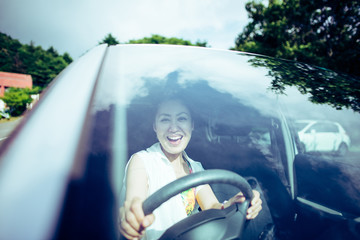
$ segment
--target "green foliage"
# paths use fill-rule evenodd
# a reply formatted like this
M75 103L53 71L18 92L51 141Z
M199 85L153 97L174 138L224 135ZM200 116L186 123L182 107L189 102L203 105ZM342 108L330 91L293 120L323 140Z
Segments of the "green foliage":
M163 36L154 34L150 37L146 37L142 39L136 40L131 40L127 43L132 44L162 44L181 45L196 46L207 47L207 43L205 40L204 42L198 41L195 44L191 43L191 41L173 37L171 38L167 38Z
M69 53L65 52L63 55L63 58L67 64L69 64L73 61Z
M33 77L33 85L45 88L68 64L73 61L68 53L61 55L52 47L46 50L43 49L39 46L34 46L33 41L29 45L25 44L21 44L18 40L12 38L6 34L0 33L0 71L29 74Z
M257 57L249 60L254 67L265 67L269 70L268 74L272 79L270 90L278 94L285 94L285 89L288 87L296 87L300 93L308 95L311 102L318 104L326 104L331 106L336 109L348 108L360 113L360 78L356 77L352 77L329 70L298 62L295 64L291 61L262 57Z
M26 109L27 105L28 104L32 102L31 94L36 94L39 90L39 88L33 89L32 90L28 89L14 88L11 88L7 89L4 95L1 99L5 102L10 109L10 114L13 116L18 116L22 114Z
M116 38L109 33L101 42L98 43L101 44L115 45L120 43Z
M268 6L258 1L251 1L246 4L246 9L251 21L237 38L235 44L235 50L251 52L309 63L338 71L356 75L360 75L360 29L360 1L344 0L340 1L334 0L270 0Z

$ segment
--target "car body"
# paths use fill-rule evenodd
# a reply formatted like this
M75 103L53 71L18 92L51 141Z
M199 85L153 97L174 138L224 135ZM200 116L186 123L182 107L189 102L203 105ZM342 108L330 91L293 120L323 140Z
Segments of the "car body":
M69 66L57 77L42 96L40 101L24 118L12 134L0 147L0 239L118 239L117 222L117 210L120 205L120 196L126 163L131 155L150 146L157 141L152 128L154 105L166 96L181 95L191 107L195 124L192 138L186 152L193 159L201 162L205 169L227 169L253 180L262 193L264 204L271 212L271 223L275 226L277 239L355 239L359 237L360 208L360 117L356 101L359 79L301 63L282 60L242 52L193 47L162 45L100 45L91 50ZM304 151L295 123L303 119L329 120L337 122L347 129L352 143L348 154L341 156ZM231 196L229 188L213 186L215 193L221 202ZM329 83L351 83L352 88L343 88L341 103L330 96L340 96L340 89Z
M334 152L342 155L346 154L350 146L351 142L349 137L344 129L339 123L330 121L304 120L298 120L294 122L298 129L298 133L300 140L304 145L306 151L323 152Z
M10 117L9 113L1 111L0 112L0 118L4 118L9 119Z

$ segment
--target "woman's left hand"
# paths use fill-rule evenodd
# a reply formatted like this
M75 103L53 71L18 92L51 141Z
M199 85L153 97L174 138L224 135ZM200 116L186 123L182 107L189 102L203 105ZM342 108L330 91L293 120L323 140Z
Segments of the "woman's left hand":
M253 219L258 215L262 208L262 201L260 198L260 194L258 191L254 190L253 191L254 197L250 203L250 207L248 208L247 213L246 219ZM233 197L227 202L225 203L226 207L236 203L241 203L245 201L245 198L241 192L240 192Z

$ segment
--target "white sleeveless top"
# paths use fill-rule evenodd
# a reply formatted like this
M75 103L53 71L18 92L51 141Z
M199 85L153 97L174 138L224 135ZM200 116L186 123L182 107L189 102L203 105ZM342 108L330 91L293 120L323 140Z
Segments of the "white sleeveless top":
M177 179L171 164L162 151L159 143L156 143L147 149L139 152L137 154L143 161L148 176L149 196L167 184ZM146 229L146 233L144 239L158 239L164 232L167 229L179 221L187 217L186 211L180 195L180 193L164 203L154 211L155 219L154 223ZM184 151L183 156L187 159L191 166L193 172L198 172L204 170L201 163L194 161L187 156ZM131 157L126 167L123 185L122 195L125 196L126 180L127 170L132 157ZM196 188L196 192L200 189L201 186Z

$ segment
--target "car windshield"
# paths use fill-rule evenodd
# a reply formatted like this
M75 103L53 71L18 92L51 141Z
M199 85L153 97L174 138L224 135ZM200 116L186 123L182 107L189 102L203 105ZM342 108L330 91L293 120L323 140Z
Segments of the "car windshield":
M351 109L352 105L337 106L331 97L320 105L311 93L311 86L305 93L301 84L300 88L295 80L300 81L314 73L318 79L326 78L335 80L341 77L319 69L314 69L307 65L297 64L227 51L209 51L197 48L195 56L191 50L173 47L171 51L165 48L154 48L143 46L115 47L109 54L111 64L104 64L105 72L103 79L108 79L113 88L98 104L107 106L114 103L117 109L127 109L116 116L126 116L126 120L114 120L119 124L126 124L127 136L119 134L117 142L126 142L126 159L136 152L147 148L157 141L152 125L154 118L154 109L161 98L178 95L185 99L193 114L195 127L192 138L186 150L190 157L202 163L205 169L220 168L234 171L244 176L252 176L256 178L263 189L274 216L284 214L285 210L278 206L276 199L279 195L290 200L296 198L304 204L320 204L339 212L344 211L360 216L359 176L357 172L359 168L358 162L360 150L360 120L359 113ZM338 133L318 131L302 132L301 130L311 125L323 126L324 121L345 130ZM324 182L335 191L329 193L318 190L323 188ZM336 191L340 197L335 200L331 197ZM341 175L346 181L335 181ZM123 175L119 173L118 180L120 183Z

